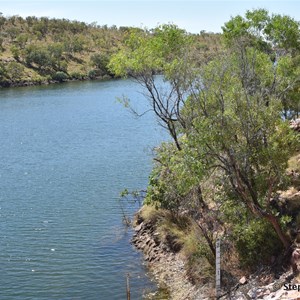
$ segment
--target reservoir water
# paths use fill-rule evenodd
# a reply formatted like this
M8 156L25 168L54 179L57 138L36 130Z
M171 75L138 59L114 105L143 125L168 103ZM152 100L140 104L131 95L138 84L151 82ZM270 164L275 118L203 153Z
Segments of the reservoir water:
M152 287L141 263L141 255L134 250L130 244L131 232L122 225L122 214L118 200L120 191L124 189L145 189L151 166L151 148L162 140L163 134L151 113L136 120L115 98L124 94L133 100L133 105L141 112L146 109L145 100L134 83L122 80L103 82L80 82L40 87L31 87L0 90L0 271L0 299L10 300L27 299L89 299L117 300L126 299L125 286L125 275L130 272L132 299L141 299L145 288Z

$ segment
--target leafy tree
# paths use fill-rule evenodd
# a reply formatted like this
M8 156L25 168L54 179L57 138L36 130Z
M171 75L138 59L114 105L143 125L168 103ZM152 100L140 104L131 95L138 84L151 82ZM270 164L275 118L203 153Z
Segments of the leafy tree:
M287 53L293 53L291 54L299 53L300 47L300 37L299 22L288 16L284 16L276 14L269 16L268 10L262 9L256 9L258 10L247 11L244 18L239 15L226 22L222 28L224 37L228 45L231 45L237 41L242 42L250 46L254 46L266 52L273 53L277 56L280 56Z
M24 49L29 38L29 35L27 34L21 34L17 36L16 39L15 43L20 49Z
M6 32L10 38L11 41L14 41L20 32L19 28L15 27L10 27L6 29Z
M184 104L186 99L186 94L190 84L193 71L193 62L190 56L191 43L192 41L185 31L172 24L167 25L162 25L150 31L131 30L125 45L117 54L113 55L109 65L110 70L117 76L127 76L132 78L144 88L146 96L150 102L151 108L158 118L160 124L167 129L174 141L178 150L181 150L178 127L186 127L185 120L181 117L181 108ZM163 90L163 86L156 77L157 74L161 74L167 88Z
M283 244L287 249L290 245L290 241L283 231L278 219L270 207L270 201L277 191L286 182L285 171L289 157L298 144L298 137L290 130L286 121L282 120L282 110L281 101L272 90L268 90L268 84L274 80L273 64L269 57L261 53L249 50L246 54L248 58L227 54L226 59L213 61L205 67L201 73L201 82L196 86L197 90L191 97L189 105L195 115L189 136L191 147L198 149L198 159L202 160L206 170L210 170L216 168L223 172L222 180L230 186L231 195L235 195L236 201L242 201L252 214L271 223ZM241 68L241 64L249 71L248 75L245 79L245 73ZM268 95L264 94L266 89L269 91Z
M19 61L20 59L21 52L19 48L20 47L15 46L17 45L12 45L10 49L11 52L15 60Z
M39 69L44 69L51 65L51 59L49 51L44 47L42 46L35 45L31 44L33 45L28 45L25 49L25 60L27 65L32 66L33 64L37 65Z
M63 61L63 57L64 45L61 43L53 43L49 45L48 45L47 49L49 53L51 64L52 68L56 70L65 71L67 69L65 61Z
M1 36L0 38L0 51L3 52L4 50L4 45L3 47L4 40Z
M84 37L80 35L74 35L76 36L69 37L65 37L64 44L64 50L71 55L75 53L79 53L83 51L86 43L86 41Z
M107 66L109 62L109 58L107 54L101 53L95 53L97 54L92 54L90 58L91 65L99 70L102 74L103 75L109 73L108 67Z
M33 26L33 31L41 38L46 38L47 32L48 34L49 19L45 17L41 17Z
M275 14L270 16L267 10L262 9L247 11L244 18L241 16L236 16L222 26L224 38L233 51L243 54L247 48L252 47L269 55L271 60L280 67L274 67L274 76L273 87L279 87L277 96L281 98L283 106L285 118L291 118L299 113L299 90L300 86L299 77L300 34L299 22L288 16L284 16ZM282 82L279 82L275 72L277 72ZM286 92L288 89L289 93Z
M300 32L299 23L292 18L288 16L277 15L273 15L269 22L266 25L264 31L266 37L272 44L275 49L283 49L287 52L294 53L296 52L299 53L300 47Z

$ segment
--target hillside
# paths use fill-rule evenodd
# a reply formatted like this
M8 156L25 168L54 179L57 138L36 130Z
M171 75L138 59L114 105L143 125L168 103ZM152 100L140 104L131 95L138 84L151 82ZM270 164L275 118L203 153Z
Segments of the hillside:
M52 19L45 17L40 18L32 17L23 18L18 16L6 17L0 14L0 86L4 87L9 86L18 86L66 81L67 80L79 80L99 78L109 78L115 75L108 70L107 65L111 56L123 47L129 34L134 28L99 25L95 23L89 24L82 22L63 19ZM221 47L220 39L220 35L202 32L200 35L194 35L194 43L195 51L206 53L209 55ZM135 29L141 31L143 29Z

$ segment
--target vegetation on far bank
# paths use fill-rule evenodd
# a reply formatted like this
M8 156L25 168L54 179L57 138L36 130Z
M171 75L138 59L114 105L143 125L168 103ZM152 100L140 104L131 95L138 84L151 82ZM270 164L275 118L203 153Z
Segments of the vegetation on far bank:
M107 66L112 55L116 53L126 44L127 38L131 31L147 32L147 29L131 28L132 27L100 26L95 23L89 24L77 21L72 21L65 19L53 19L45 17L38 18L33 16L23 18L19 16L6 17L0 14L0 86L12 86L47 83L52 82L62 82L68 80L79 80L99 78L109 78L114 76L114 73L109 70ZM221 47L219 34L209 34L201 31L201 34L193 35L195 49L208 55Z
M292 187L299 192L299 161L295 158L299 150L299 134L289 128L289 121L299 116L300 86L300 37L299 22L287 16L271 15L264 8L245 12L245 16L236 16L224 24L222 37L225 47L211 55L205 55L195 50L193 39L183 30L174 25L163 25L156 28L149 34L145 32L131 32L127 41L110 60L109 69L117 75L129 77L141 84L152 109L161 125L169 132L172 142L163 143L156 148L155 165L150 176L145 204L158 208L157 218L152 209L149 218L156 218L163 234L167 231L181 244L180 251L186 254L188 263L194 270L192 278L202 282L208 269L213 279L216 240L221 239L225 255L222 268L228 280L238 274L239 270L252 271L263 265L282 265L284 257L289 257L299 241L300 199L296 198L294 202L284 196L284 192ZM159 73L163 75L164 85L154 75ZM201 268L204 259L210 268ZM130 102L126 98L126 105L130 107Z

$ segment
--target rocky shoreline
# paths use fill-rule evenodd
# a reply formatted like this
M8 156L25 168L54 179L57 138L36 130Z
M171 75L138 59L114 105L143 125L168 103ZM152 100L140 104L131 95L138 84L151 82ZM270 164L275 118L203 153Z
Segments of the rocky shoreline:
M168 293L167 299L159 297L159 299L186 300L205 300L212 299L209 294L211 291L211 286L205 285L199 289L190 282L186 273L185 263L183 259L177 251L175 242L174 244L161 241L155 225L153 222L140 219L139 218L137 223L134 227L135 232L132 239L132 244L139 250L143 252L145 261L149 271L158 285L158 288L167 289ZM157 299L154 294L154 299Z
M293 277L292 272L288 271L275 278L270 274L260 274L256 276L250 276L249 279L242 278L236 289L231 294L227 294L219 298L219 299L223 300L227 299L238 300L261 299L270 300L300 300L300 287L299 280Z
M62 81L48 80L35 81L33 80L23 80L15 82L5 82L0 83L0 89L3 88L25 87L34 86L43 86L55 84L60 84L68 82L83 81L92 81L96 80L100 81L104 81L113 79L111 76L107 75L103 76L99 76L94 78L85 77L87 78L75 79L66 79Z
M164 296L159 296L154 294L149 296L150 299L179 300L203 300L216 299L214 285L208 284L198 287L191 283L187 275L185 261L181 255L174 240L171 239L162 241L156 227L155 221L147 220L143 220L138 213L137 219L134 229L135 232L132 239L132 244L143 253L147 268L158 286L158 289L162 288L168 291ZM235 286L229 291L223 291L219 299L224 300L230 299L233 300L246 300L255 299L278 300L282 299L295 300L300 300L300 276L296 277L293 276L292 270L275 274L270 269L266 268L255 274L240 279ZM299 291L295 288L299 286Z

